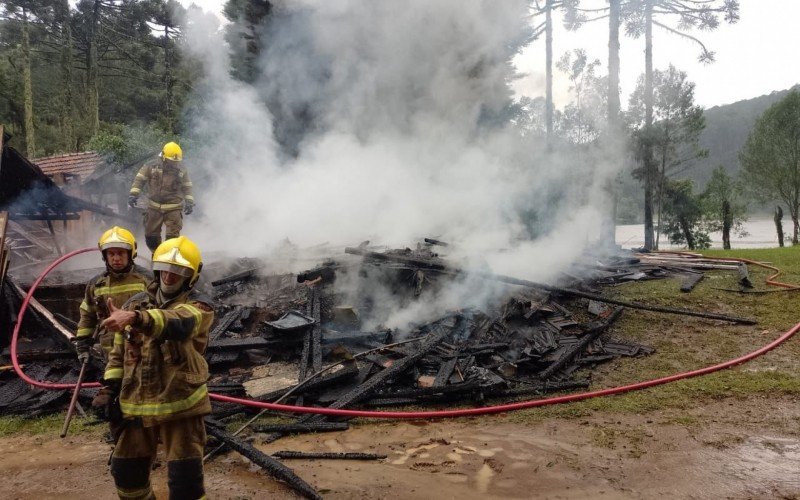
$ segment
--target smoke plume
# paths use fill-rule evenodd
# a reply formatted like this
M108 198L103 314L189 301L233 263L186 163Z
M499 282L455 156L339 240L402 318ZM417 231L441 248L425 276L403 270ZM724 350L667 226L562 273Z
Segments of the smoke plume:
M246 83L231 78L229 54L216 19L193 11L186 47L204 64L205 77L197 93L198 104L186 116L196 149L185 153L197 185L207 186L195 195L203 216L188 219L185 232L195 238L205 251L224 251L234 255L267 255L286 238L301 247L327 242L333 245L354 245L364 240L391 246L407 246L429 235L455 244L450 255L466 266L537 280L550 280L597 239L606 201L603 187L618 163L609 154L588 158L550 153L514 126L515 105L509 84L518 76L511 59L531 39L526 1L457 0L386 2L300 0L281 3L259 31L262 49L254 82ZM461 300L462 291L448 294Z

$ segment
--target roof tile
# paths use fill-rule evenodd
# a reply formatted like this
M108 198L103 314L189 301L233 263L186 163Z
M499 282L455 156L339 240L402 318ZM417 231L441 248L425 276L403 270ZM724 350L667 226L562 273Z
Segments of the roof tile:
M98 153L94 151L73 153L58 155L42 158L32 160L46 175L50 177L60 173L70 174L79 176L81 180L85 179L99 166L104 163L102 156Z

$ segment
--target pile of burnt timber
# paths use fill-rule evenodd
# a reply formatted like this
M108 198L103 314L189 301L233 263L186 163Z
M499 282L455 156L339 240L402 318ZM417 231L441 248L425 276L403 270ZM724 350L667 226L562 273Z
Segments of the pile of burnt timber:
M744 318L618 301L603 296L600 288L646 279L695 277L709 270L742 271L740 264L674 256L631 254L603 259L587 258L564 273L556 286L516 278L458 269L440 257L435 250L448 247L433 239L415 250L401 249L378 253L364 244L305 272L270 274L259 260L239 259L226 274L212 276L200 287L215 305L216 315L206 355L211 372L209 391L265 401L335 408L368 408L407 405L482 405L491 400L509 400L588 387L593 366L624 356L641 356L653 353L651 347L613 337L614 324L628 307L735 322L749 322ZM20 357L31 377L64 383L76 380L77 366L70 340L77 318L75 304L58 309L48 296L68 296L83 285L66 280L40 291L23 326ZM335 456L289 452L269 456L224 431L217 424L255 411L244 406L213 403L210 450L230 449L240 452L308 498L318 498L312 488L279 462L279 458L329 458L366 459L375 457ZM497 292L479 308L467 307L433 316L429 310L425 319L404 328L385 328L379 311L398 310L433 301L439 292L451 286L484 281ZM8 370L0 372L0 414L21 413L28 415L64 410L69 393L33 391ZM340 432L350 427L345 420L307 415L268 425L257 421L248 430L265 443L293 434L311 432ZM7 278L3 298L9 311L17 312L25 287ZM103 367L98 361L89 379L99 379ZM81 402L87 404L93 393L83 390ZM1 362L8 365L7 338Z

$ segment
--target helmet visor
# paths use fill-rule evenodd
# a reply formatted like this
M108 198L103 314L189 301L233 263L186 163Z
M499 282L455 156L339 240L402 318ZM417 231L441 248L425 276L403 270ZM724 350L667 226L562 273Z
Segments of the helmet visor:
M153 264L153 271L164 271L173 273L184 277L191 278L194 272L191 268L170 263L164 262L155 261Z
M100 246L101 251L104 251L110 248L118 248L127 250L132 251L133 247L131 244L119 241L113 241L105 243Z

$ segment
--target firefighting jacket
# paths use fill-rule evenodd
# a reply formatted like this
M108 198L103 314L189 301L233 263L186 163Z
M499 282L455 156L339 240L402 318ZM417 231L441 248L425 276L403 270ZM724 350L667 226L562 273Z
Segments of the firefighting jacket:
M203 356L208 342L209 330L214 318L213 308L193 294L185 293L158 307L155 296L158 284L156 280L146 291L131 298L123 309L135 311L137 316L129 331L116 333L104 376L105 384L120 383L120 407L125 418L141 418L144 426L151 426L166 421L211 413L211 408L206 382L208 378L208 366Z
M161 162L153 165L144 165L137 174L130 190L130 196L139 197L146 183L149 202L149 207L165 212L182 208L183 202L194 205L194 198L192 192L192 184L187 171L181 164Z
M108 316L106 301L110 298L115 307L121 307L133 296L146 290L147 285L151 280L143 270L135 268L126 273L116 273L107 271L92 278L88 283L85 290L84 298L80 306L80 318L75 337L80 341L93 343L91 339L100 322ZM100 344L107 355L112 350L114 334L104 330L99 333Z

